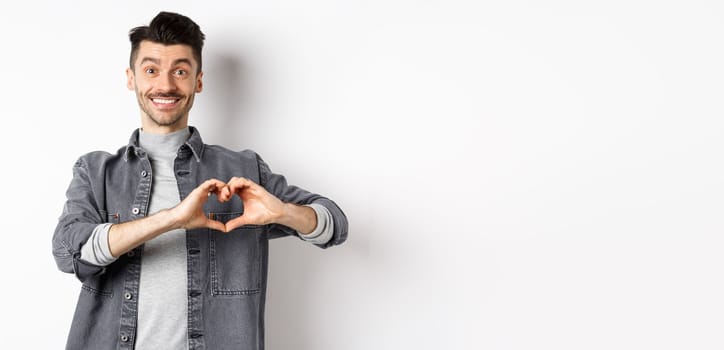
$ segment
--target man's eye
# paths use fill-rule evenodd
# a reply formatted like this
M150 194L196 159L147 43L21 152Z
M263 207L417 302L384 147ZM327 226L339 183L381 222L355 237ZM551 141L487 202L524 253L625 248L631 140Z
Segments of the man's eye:
M182 76L186 74L186 71L184 70L176 70L175 74L179 76Z
M148 68L144 71L148 74L153 74L155 73L155 69L153 68Z

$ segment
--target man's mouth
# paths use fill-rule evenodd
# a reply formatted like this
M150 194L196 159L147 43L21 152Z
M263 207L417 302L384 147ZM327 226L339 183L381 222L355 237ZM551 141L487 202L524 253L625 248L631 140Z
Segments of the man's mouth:
M169 97L163 96L165 97L152 97L150 98L154 105L158 108L171 108L176 106L180 100L180 97Z

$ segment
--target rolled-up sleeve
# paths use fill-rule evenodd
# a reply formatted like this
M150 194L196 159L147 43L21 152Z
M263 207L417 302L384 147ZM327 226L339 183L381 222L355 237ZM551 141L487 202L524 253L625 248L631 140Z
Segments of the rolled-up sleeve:
M110 249L108 238L111 224L109 223L97 225L86 243L81 247L81 259L92 264L100 266L107 266L116 260L116 258L112 256Z
M81 260L81 249L98 225L103 223L104 219L94 197L87 166L81 157L75 164L73 168L73 177L66 193L67 198L53 236L52 243L53 256L59 269L67 273L74 273L79 280L83 281L92 276L102 274L106 268Z
M302 205L308 205L313 204L322 206L328 211L331 218L331 225L333 228L331 237L325 243L314 243L321 248L326 248L341 244L346 241L348 233L348 224L347 217L338 205L333 201L320 195L305 190L296 186L288 185L284 176L272 172L267 164L257 154L257 159L259 166L259 174L260 184L268 191L284 202ZM292 229L282 225L272 225L270 232L270 238L275 238L287 235L295 235L299 237L298 233Z
M323 244L327 242L332 238L334 230L334 225L329 212L324 206L314 203L305 206L307 206L314 210L316 217L317 224L315 228L312 232L304 234L300 232L297 232L302 239L313 244Z

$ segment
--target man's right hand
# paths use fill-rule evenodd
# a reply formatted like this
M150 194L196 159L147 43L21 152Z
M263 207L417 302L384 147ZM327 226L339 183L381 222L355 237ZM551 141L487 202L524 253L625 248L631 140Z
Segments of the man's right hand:
M180 203L175 207L170 210L176 222L173 228L192 229L204 227L220 231L225 231L225 225L218 221L209 219L203 211L203 207L209 198L211 194L219 195L226 184L216 179L210 179L201 184L195 189Z
M175 229L190 229L207 227L215 230L226 231L225 225L218 221L209 219L203 211L204 204L208 201L211 194L219 194L226 184L216 179L210 179L201 184L189 194L186 198L173 208L162 210L154 214L135 220L111 225L108 235L108 242L111 253L115 258L121 255L165 232Z

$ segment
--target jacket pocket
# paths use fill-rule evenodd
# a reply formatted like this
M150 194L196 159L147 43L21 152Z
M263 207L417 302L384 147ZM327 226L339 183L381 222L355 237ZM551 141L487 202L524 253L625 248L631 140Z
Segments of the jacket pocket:
M249 225L238 228L227 233L209 229L209 246L211 289L212 295L246 295L259 293L261 289L261 257L261 251L262 227ZM209 213L210 218L224 223L242 214L238 213Z

